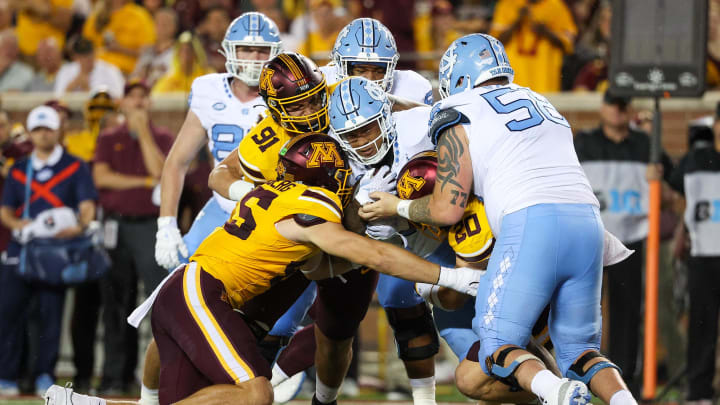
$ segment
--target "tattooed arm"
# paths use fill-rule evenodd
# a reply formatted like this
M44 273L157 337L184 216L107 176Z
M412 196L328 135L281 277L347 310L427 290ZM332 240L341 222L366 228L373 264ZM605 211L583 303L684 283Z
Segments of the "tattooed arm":
M416 222L433 225L444 226L456 224L462 217L468 198L471 192L473 175L472 166L468 146L469 142L465 131L461 124L446 129L441 135L437 146L438 160L437 177L432 195L411 201L409 208L409 219ZM396 215L399 199L393 195L376 192L369 195L378 200L360 208L359 214L364 220L369 221Z
M468 197L471 193L473 176L472 167L468 146L469 142L465 131L462 125L456 125L446 130L440 137L437 148L438 162L436 183L432 194L412 202L409 209L410 219L416 222L441 226L453 225L461 219L464 212Z

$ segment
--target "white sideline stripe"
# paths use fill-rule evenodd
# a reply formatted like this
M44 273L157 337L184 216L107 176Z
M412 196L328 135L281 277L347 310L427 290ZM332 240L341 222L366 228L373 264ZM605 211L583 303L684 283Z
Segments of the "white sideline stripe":
M197 266L197 262L191 262L185 274L187 289L188 287L188 296L202 327L206 330L216 348L219 350L214 353L221 355L223 360L238 377L240 382L248 381L250 379L246 371L237 361L232 353L235 350L228 347L213 323L208 316L206 307L202 306L200 298L198 296L201 292L197 291L196 280Z

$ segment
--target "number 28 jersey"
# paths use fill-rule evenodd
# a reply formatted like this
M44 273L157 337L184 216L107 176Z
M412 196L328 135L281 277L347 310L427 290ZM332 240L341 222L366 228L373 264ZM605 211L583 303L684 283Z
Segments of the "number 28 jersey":
M512 84L479 87L451 96L435 104L433 108L434 113L451 107L465 115L470 122L463 124L469 140L469 150L473 168L473 188L476 195L484 199L488 219L493 232L499 234L503 216L533 205L545 203L586 203L598 206L598 202L581 167L574 149L572 132L568 123L544 97L527 88Z
M281 220L300 215L299 222L304 214L326 221L340 223L342 216L341 202L335 194L324 189L286 181L276 181L260 185L249 193L237 204L230 217L223 227L219 227L204 240L190 260L196 262L206 271L223 283L233 307L238 308L254 297L266 291L277 281L293 273L307 259L320 252L317 247L309 243L300 243L286 239L277 232L275 224Z
M209 74L198 77L193 82L189 99L189 107L199 119L208 136L208 146L213 156L215 166L235 149L243 138L258 121L266 109L264 102L259 96L247 102L242 102L233 95L230 86L232 75L224 73L222 74ZM226 199L214 192L215 197L222 208L229 213L235 207L235 202Z

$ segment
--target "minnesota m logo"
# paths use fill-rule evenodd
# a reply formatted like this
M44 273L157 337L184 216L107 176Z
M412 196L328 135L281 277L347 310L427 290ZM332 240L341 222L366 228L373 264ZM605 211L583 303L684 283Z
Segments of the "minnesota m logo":
M404 171L402 178L397 182L397 190L398 196L402 199L411 199L414 191L420 191L427 181L421 177L412 177L408 171Z
M344 163L334 143L332 142L311 142L312 151L306 165L309 168L318 167L323 163L334 163L336 167L343 167Z
M259 88L264 91L270 96L277 96L277 91L274 87L272 83L272 79L274 71L273 69L266 68L262 70L262 75L259 82Z

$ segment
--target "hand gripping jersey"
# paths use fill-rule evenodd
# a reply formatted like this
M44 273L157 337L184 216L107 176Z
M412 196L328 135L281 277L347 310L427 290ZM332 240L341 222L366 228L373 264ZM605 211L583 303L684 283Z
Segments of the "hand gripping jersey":
M243 138L260 119L266 108L263 99L259 96L247 102L242 102L233 95L230 87L231 75L223 72L223 74L210 74L198 77L193 81L191 93L189 100L189 106L199 119L208 136L208 146L216 165L235 149ZM229 213L235 207L235 202L228 200L213 192L216 199L223 210Z
M342 204L335 194L324 189L286 181L278 181L261 185L249 193L236 206L229 219L222 228L218 228L204 240L190 260L196 262L206 271L223 283L233 308L239 308L246 302L269 289L274 283L292 274L305 260L319 252L318 248L311 244L303 244L285 239L276 231L275 223L290 217L308 215L330 222L340 223L342 216Z
M418 230L419 237L431 240L443 241L447 237L449 243L458 258L470 263L478 263L487 259L492 251L495 240L487 220L484 205L479 199L470 195L462 219L456 224L448 228L440 228L424 224L412 223ZM397 194L399 198L407 200L412 199L417 199L432 193L434 187L437 165L437 154L433 151L425 151L414 156L401 170L398 176L397 187Z
M238 147L238 151L239 159L245 180L258 184L275 180L277 176L276 171L278 160L278 154L282 146L295 134L291 134L276 122L272 116L268 115L250 130L240 143ZM334 89L335 85L328 86L328 93Z
M478 87L449 97L437 103L433 108L433 121L442 119L442 110L452 108L464 115L464 128L468 136L470 156L473 164L473 188L475 195L484 198L488 220L494 232L499 232L503 216L533 205L545 203L586 203L598 206L598 202L578 161L573 144L573 137L569 124L544 97L527 88L511 85ZM430 133L431 138L436 139L437 133ZM431 121L431 129L435 127Z
M388 93L402 98L421 103L432 105L433 97L432 85L426 78L414 71L408 70L399 70L395 69L393 76L393 82L392 87ZM338 74L337 67L333 62L319 68L325 76L328 86L336 83L340 81Z

